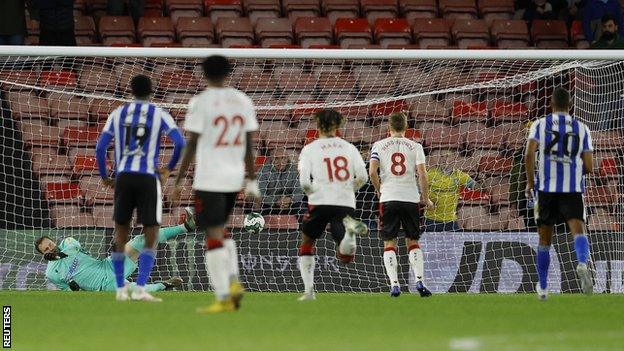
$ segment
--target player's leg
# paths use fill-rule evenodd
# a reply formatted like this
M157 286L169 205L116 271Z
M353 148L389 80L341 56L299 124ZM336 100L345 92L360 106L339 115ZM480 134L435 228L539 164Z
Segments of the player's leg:
M424 256L419 241L421 235L420 222L420 205L415 203L403 203L401 207L401 222L406 238L406 245L408 249L408 258L411 270L414 272L416 283L416 287L421 297L430 297L432 294L425 285L424 280Z
M400 228L400 220L396 213L396 206L391 202L386 203L380 203L379 208L379 222L380 220L379 234L384 243L383 261L386 272L390 282L390 295L393 297L397 297L401 294L400 285L398 279L398 271L397 248L396 240L397 234Z
M328 217L322 205L320 208L309 204L307 214L305 215L301 225L302 239L299 251L299 256L298 265L304 285L304 293L299 299L299 301L314 300L315 298L314 286L315 252L314 244L316 239L322 235L328 222Z
M562 197L560 208L561 213L565 220L574 239L574 247L578 263L577 266L577 271L581 284L582 291L586 294L592 294L593 290L593 281L588 266L588 262L590 254L590 245L586 233L584 205L581 194L567 194Z
M130 228L130 223L134 209L136 204L136 200L133 188L128 179L128 175L122 173L116 177L114 208L113 219L115 223L115 247L111 257L112 264L115 277L116 287L116 299L119 301L124 301L129 299L129 291L125 280L124 267L125 257L124 248L129 236Z
M244 290L239 278L240 272L239 267L237 246L235 241L227 230L224 230L224 235L223 244L228 253L228 274L230 294L237 308L240 308L240 302L243 296ZM236 193L231 193L226 195L226 211L228 218L235 204L237 195Z
M228 251L224 246L224 240L223 236L228 215L226 194L200 191L196 191L195 196L195 205L197 227L205 233L205 263L209 278L215 294L215 302L212 306L198 308L197 313L216 313L230 311L234 311L236 307L230 296L229 283L229 265L230 260Z
M187 233L195 230L195 224L193 211L189 206L184 209L184 221L178 225L169 227L160 227L158 233L157 239L158 243L163 243L181 234ZM128 258L136 262L138 259L139 254L145 246L145 235L141 234L136 236L127 243L125 247L125 252Z
M330 222L330 227L333 238L338 243L337 256L341 262L346 264L351 262L353 259L357 250L357 243L356 236L363 236L368 234L368 227L362 222L353 218L355 211L354 209L346 207L337 207L333 206L333 217Z
M137 214L138 220L144 227L144 236L145 244L138 257L138 274L136 282L137 286L131 293L131 299L136 300L158 302L162 300L154 297L146 291L145 287L150 276L155 260L157 240L160 223L162 219L162 209L161 186L158 178L150 176L136 177L137 180L141 180L141 185L137 184L137 188L140 195L137 202Z
M536 203L536 218L538 226L539 240L537 254L537 259L538 283L536 287L536 291L540 300L546 300L548 295L547 285L547 281L550 262L550 249L552 240L553 228L558 210L556 201L553 201L553 194L538 192Z

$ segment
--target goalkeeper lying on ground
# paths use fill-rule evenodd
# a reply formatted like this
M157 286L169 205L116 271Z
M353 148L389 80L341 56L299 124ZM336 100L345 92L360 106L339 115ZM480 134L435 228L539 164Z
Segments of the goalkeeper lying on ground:
M76 239L69 237L62 240L58 246L50 237L44 236L36 240L35 245L36 250L48 261L45 276L61 290L116 291L116 284L110 255L104 259L94 258L81 248L80 244ZM137 235L125 245L125 251L124 274L127 279L137 268L137 259L144 245L144 235ZM195 224L192 210L188 207L184 209L185 215L184 222L177 226L160 228L158 235L158 242L164 242L178 235L195 230ZM165 281L146 285L146 290L150 292L173 289L180 287L182 281L178 276Z

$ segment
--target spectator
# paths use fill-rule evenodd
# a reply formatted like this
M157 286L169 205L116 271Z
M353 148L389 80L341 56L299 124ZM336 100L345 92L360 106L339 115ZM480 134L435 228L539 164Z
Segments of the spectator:
M23 45L26 32L25 9L25 0L2 0L0 3L0 45Z
M557 13L553 10L553 6L550 1L544 0L535 0L530 2L527 7L522 14L522 18L526 21L531 22L537 19L548 20L557 19Z
M263 201L261 211L264 214L297 214L300 212L303 195L299 185L297 166L291 162L289 156L284 149L273 149L269 159L260 169L258 179L260 188L263 195Z
M620 36L624 36L624 28L622 25L622 15L620 2L616 0L589 0L583 11L583 29L586 40L590 43L596 42L600 37L601 39L603 23L602 25L602 18L609 13L613 18L619 32Z
M110 16L122 16L126 15L125 9L126 1L128 6L130 15L137 24L139 19L139 18L143 17L145 9L145 0L107 0L107 14Z
M525 195L525 190L527 182L524 164L524 148L520 148L513 154L513 164L510 177L509 199L511 208L516 210L519 217L522 217L526 228L531 231L536 230L537 229L533 211L533 206L530 207Z
M602 33L599 39L591 44L591 49L624 49L624 41L623 37L619 33L619 29L614 17L609 14L602 17Z
M74 27L74 17L73 10L74 0L32 0L33 7L38 11L40 32L39 41L39 45L56 46L76 46Z
M424 220L424 232L458 231L461 229L457 221L457 210L459 199L459 194L462 187L470 189L480 188L481 186L466 173L453 167L451 162L440 162L440 164L430 167L427 172L429 181L430 192L429 193L430 198L435 205L434 209L425 211Z

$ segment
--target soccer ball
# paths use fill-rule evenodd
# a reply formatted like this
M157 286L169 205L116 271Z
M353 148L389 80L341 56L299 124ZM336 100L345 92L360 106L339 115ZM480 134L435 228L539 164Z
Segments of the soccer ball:
M248 233L253 234L258 234L264 227L265 221L262 215L255 212L253 212L246 215L244 221L244 228Z

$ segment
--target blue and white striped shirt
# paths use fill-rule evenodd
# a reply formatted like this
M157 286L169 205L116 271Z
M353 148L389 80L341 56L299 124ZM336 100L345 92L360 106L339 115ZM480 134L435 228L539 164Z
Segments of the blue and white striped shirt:
M584 169L582 157L582 153L593 151L592 141L588 127L583 123L567 114L555 113L542 118L532 124L528 139L538 141L538 161L537 190L549 193L583 193L585 190Z
M171 115L156 105L146 102L137 101L122 105L110 114L101 134L96 150L101 177L106 178L105 161L107 148L111 140L114 139L115 155L115 165L116 173L136 173L156 176L159 165L159 154L162 134L166 135L173 140L175 146L174 153L167 167L171 170L175 167L184 144L184 139Z

